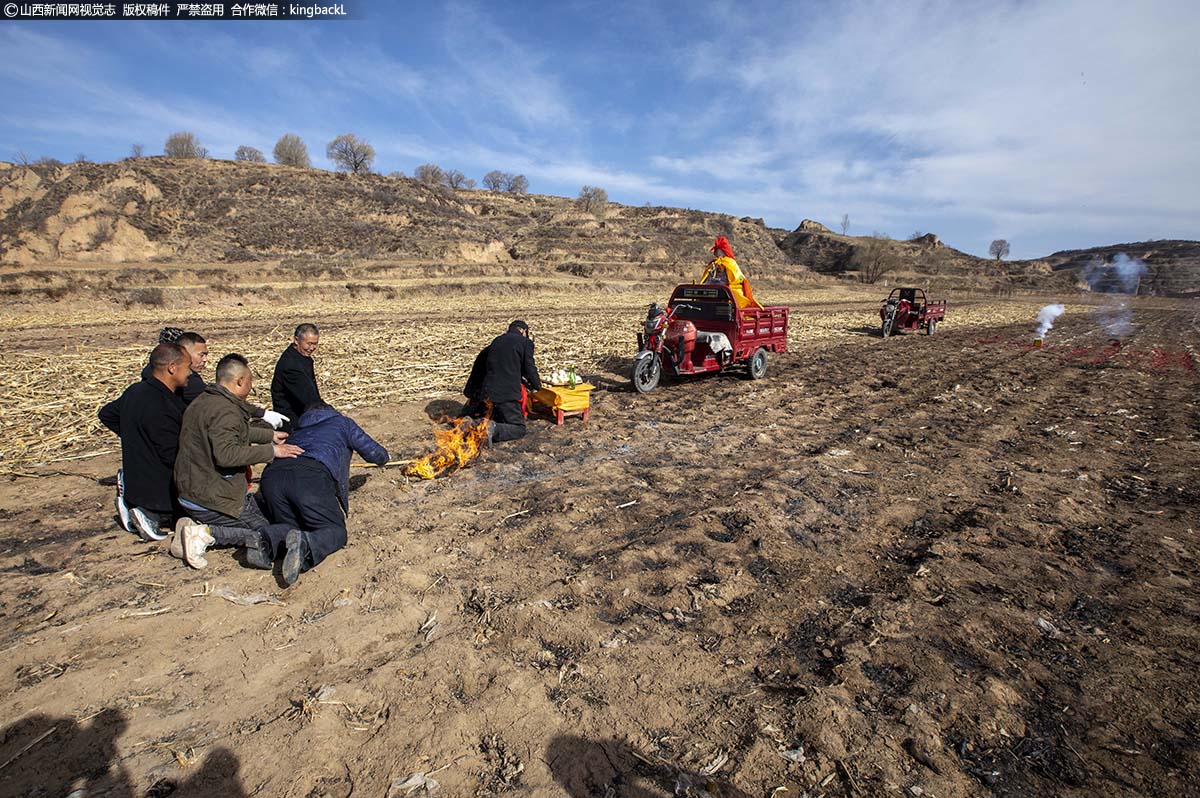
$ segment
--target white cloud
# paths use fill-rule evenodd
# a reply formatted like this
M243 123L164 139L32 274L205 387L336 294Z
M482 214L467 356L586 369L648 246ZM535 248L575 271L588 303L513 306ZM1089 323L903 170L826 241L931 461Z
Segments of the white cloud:
M476 110L471 106L493 107L501 111L508 119L517 120L529 127L544 125L564 126L574 118L565 94L546 58L514 39L477 7L466 3L451 3L446 9L444 45L451 61L460 72L441 84L445 99L457 101L463 111L469 114Z
M697 80L727 81L745 94L733 117L770 120L764 131L741 141L736 149L776 154L784 161L776 179L793 182L814 206L857 200L891 206L890 221L929 224L936 218L974 226L976 239L965 244L980 249L994 218L1007 225L1017 251L1024 233L1052 231L1057 223L1101 228L1116 218L1136 218L1145 236L1187 234L1183 220L1200 218L1200 157L1194 144L1200 120L1193 82L1200 71L1200 17L1193 2L1118 3L1077 0L1063 3L1002 3L998 4L851 2L812 14L810 9L743 14L757 25L733 32L746 58L698 59L690 66ZM664 156L653 161L660 169L721 160L720 151L680 159ZM768 182L749 161L746 172L753 180Z

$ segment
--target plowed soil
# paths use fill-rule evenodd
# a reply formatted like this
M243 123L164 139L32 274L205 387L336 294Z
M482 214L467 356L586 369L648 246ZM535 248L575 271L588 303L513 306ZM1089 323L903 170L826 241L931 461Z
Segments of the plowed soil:
M131 795L399 796L424 773L443 795L626 796L710 795L789 796L1179 796L1200 794L1200 564L1200 419L1196 305L1161 303L1137 308L1134 334L1113 344L1084 313L1066 316L1038 349L1024 326L945 323L936 334L880 339L866 301L839 332L773 358L761 382L731 374L667 383L646 397L626 389L627 350L598 375L591 421L533 422L530 435L439 481L409 483L394 469L354 469L349 545L291 587L219 550L201 573L119 530L111 515L116 454L10 475L1 486L0 796ZM456 405L445 399L354 410L355 418L400 458L423 451L434 419ZM241 607L218 594L270 596L275 602Z

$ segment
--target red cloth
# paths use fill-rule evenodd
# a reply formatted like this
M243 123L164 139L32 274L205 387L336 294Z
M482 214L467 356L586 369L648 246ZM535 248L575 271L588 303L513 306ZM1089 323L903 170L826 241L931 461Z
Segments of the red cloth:
M723 253L726 257L735 258L729 242L726 238L722 236L716 239L711 250L714 254L719 251Z
M531 403L530 395L525 385L521 384L521 406L524 417L528 417Z

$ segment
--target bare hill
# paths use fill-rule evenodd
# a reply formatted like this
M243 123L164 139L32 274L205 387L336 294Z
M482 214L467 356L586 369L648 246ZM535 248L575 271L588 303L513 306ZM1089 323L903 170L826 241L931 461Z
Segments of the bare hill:
M56 261L132 262L153 260L246 261L302 254L425 259L486 263L531 260L548 263L702 261L712 237L725 234L738 242L738 256L752 268L786 265L786 259L761 221L685 209L610 205L603 214L581 212L569 198L434 188L403 177L358 176L264 164L148 158L108 164L75 164L46 170L0 165L0 263L28 264Z
M790 261L819 273L835 275L851 275L859 269L858 259L872 242L882 247L891 264L887 272L892 279L931 285L940 290L953 288L1002 290L1007 289L1062 289L1072 287L1077 279L1071 272L1055 274L1049 265L1040 261L1000 261L980 258L945 245L936 234L929 233L910 240L885 239L878 243L871 237L848 236L834 233L818 223L805 220L794 230L778 239L778 244Z
M911 240L885 242L897 262L895 274L899 277L936 282L943 287L1062 289L1086 285L1085 270L1097 263L1111 263L1119 253L1144 261L1145 275L1138 288L1138 293L1167 296L1186 295L1200 291L1200 241L1155 241L1111 245L1055 253L1044 258L1008 261L980 258L947 246L933 233ZM855 255L869 238L838 235L817 223L806 220L793 231L777 239L788 260L819 273L843 274L855 269Z
M761 219L666 207L632 207L611 203L600 213L583 212L571 198L430 187L404 177L358 176L274 165L226 161L146 158L103 164L84 163L44 168L0 164L0 263L23 265L80 262L104 263L277 261L298 256L471 264L505 264L510 268L547 266L582 277L644 263L647 277L686 274L705 259L710 241L719 234L731 238L743 267L756 279L796 278L810 271L856 279L856 254L872 239L836 234L816 221L804 220L791 232L766 227ZM1061 252L1040 259L1004 262L979 258L944 245L934 233L913 240L887 242L893 279L922 282L938 289L1061 290L1079 286L1082 271L1095 260L1109 261L1120 251L1145 261L1148 270L1140 292L1184 296L1200 289L1200 241L1161 241Z
M1194 295L1200 291L1200 242L1184 240L1159 240L1120 244L1057 252L1042 259L1056 272L1067 272L1079 275L1097 262L1111 263L1119 253L1141 260L1145 265L1145 271L1138 285L1138 292L1142 294L1167 295Z

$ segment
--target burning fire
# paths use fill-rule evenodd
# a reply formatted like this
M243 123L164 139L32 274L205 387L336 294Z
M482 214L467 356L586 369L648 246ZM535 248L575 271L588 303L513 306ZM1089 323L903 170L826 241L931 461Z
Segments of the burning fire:
M433 429L437 449L433 453L417 459L404 469L404 475L429 480L465 465L479 456L488 441L488 416L478 420L467 417L454 420L450 429Z

